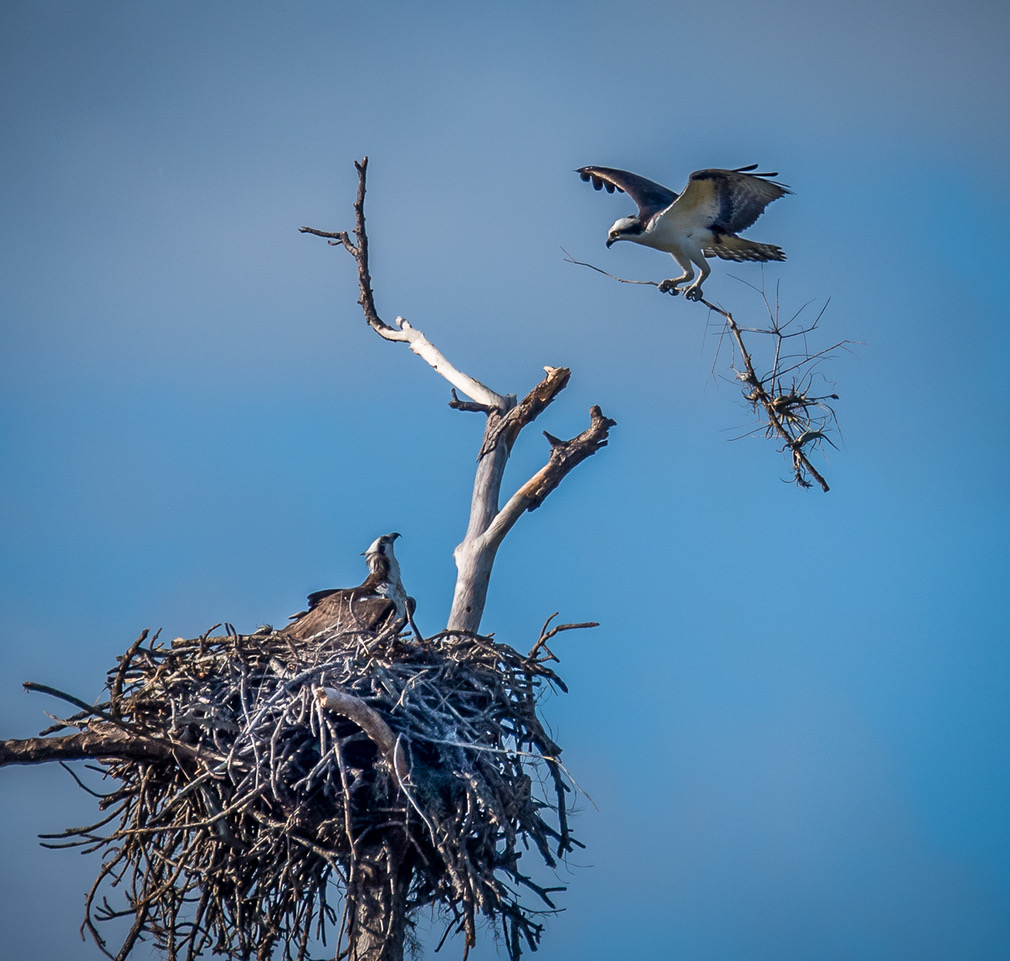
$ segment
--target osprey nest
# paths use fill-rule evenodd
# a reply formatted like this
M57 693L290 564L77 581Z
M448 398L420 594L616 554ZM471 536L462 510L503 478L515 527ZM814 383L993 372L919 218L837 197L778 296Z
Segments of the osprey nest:
M528 657L485 636L447 632L418 643L389 630L380 635L347 633L300 642L278 633L212 636L164 644L142 635L109 674L109 701L55 726L106 732L131 746L102 761L100 770L116 787L101 796L102 821L50 837L103 854L102 868L86 900L85 927L108 956L126 959L138 941L150 938L173 959L191 959L211 953L235 959L309 959L310 942L338 931L329 957L342 957L366 914L361 905L379 891L401 885L401 923L409 933L411 911L429 905L439 910L449 932L463 931L468 951L481 915L495 924L514 960L526 944L535 951L544 925L535 918L554 909L550 893L519 868L523 849L534 850L550 868L577 843L569 833L559 748L546 733L536 713L537 695L547 687L566 688L545 662L554 658L540 642ZM111 954L96 925L119 917L131 926L116 954ZM523 888L539 898L534 909L523 902ZM119 891L120 906L109 903L110 888Z

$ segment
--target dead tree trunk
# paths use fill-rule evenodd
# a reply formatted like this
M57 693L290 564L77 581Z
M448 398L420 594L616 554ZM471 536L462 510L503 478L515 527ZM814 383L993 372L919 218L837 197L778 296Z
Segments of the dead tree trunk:
M360 848L358 852L356 895L353 901L349 934L349 961L403 961L407 916L406 903L413 869L404 846L395 846L387 840Z
M432 343L400 316L392 326L383 321L376 311L370 277L364 211L367 163L367 157L355 165L358 172L354 238L346 231L328 232L302 226L301 231L328 238L331 244L342 246L354 256L357 266L361 306L367 323L385 340L405 343L452 385L451 407L459 410L481 412L486 418L483 440L478 457L468 525L463 539L454 551L457 577L447 630L479 631L493 563L501 542L523 512L534 510L576 464L607 444L609 429L616 424L595 406L590 411L590 427L567 442L544 432L551 449L547 463L500 506L505 468L513 446L522 428L532 422L566 386L571 372L566 368L545 367L546 377L519 402L514 394L502 395L454 367ZM469 401L458 400L457 391L467 396Z

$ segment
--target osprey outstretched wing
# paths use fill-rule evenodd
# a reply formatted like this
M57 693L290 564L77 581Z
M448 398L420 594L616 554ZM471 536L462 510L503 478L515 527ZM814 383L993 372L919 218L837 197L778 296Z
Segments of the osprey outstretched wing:
M780 247L748 240L737 235L755 222L769 203L791 192L786 186L770 179L779 174L755 172L757 164L733 169L706 169L693 172L682 195L634 173L607 167L589 166L577 170L584 181L591 182L595 189L626 192L639 208L637 215L622 218L615 222L608 233L607 247L620 240L628 240L670 253L683 271L682 276L661 282L659 290L676 294L682 289L688 299L699 300L702 296L702 285L711 270L704 258L713 257L738 261L781 261L787 258ZM678 287L694 279L694 265L699 268L699 279L685 288Z
M280 632L298 640L305 640L323 633L374 631L406 622L408 610L412 613L415 605L414 599L407 596L401 582L399 566L393 552L393 543L400 535L396 532L377 538L364 553L370 574L360 586L353 588L322 590L308 595L308 609L292 616L292 622Z

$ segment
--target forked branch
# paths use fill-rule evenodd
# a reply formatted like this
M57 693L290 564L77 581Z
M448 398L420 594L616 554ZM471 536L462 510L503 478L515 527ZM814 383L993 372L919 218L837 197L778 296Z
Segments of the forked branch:
M358 176L353 237L347 232L328 232L302 226L301 231L326 238L333 246L341 246L354 257L357 267L360 303L367 323L385 340L405 343L452 386L452 408L486 414L485 432L478 457L468 527L463 540L454 551L458 574L447 629L476 632L480 626L493 562L502 540L521 514L538 506L572 468L606 444L609 430L615 423L594 406L590 411L590 427L567 442L545 433L551 448L547 463L499 508L502 480L511 449L521 430L535 419L566 386L571 372L566 368L545 367L546 377L519 402L514 394L503 395L454 367L428 339L399 315L392 326L381 319L375 306L368 257L368 242L364 210L367 158L355 164ZM470 399L461 402L457 391Z

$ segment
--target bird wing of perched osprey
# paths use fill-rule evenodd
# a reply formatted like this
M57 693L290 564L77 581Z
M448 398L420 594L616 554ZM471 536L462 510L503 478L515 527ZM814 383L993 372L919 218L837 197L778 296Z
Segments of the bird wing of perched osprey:
M354 632L375 632L395 620L395 605L391 600L376 593L358 587L317 592L323 596L305 612L294 615L292 621L280 632L296 640L307 640L316 636Z
M581 168L576 172L596 189L625 191L638 207L637 215L618 219L610 229L606 246L623 239L669 252L683 270L682 276L658 284L662 292L679 293L681 284L693 280L695 265L701 271L698 280L683 290L688 299L699 300L702 295L701 285L710 273L705 257L744 261L786 260L780 247L748 240L737 235L755 222L769 203L791 192L786 186L770 179L779 175L773 172L756 172L756 164L733 169L706 169L693 172L684 191L680 194L636 174L614 168L591 166Z

